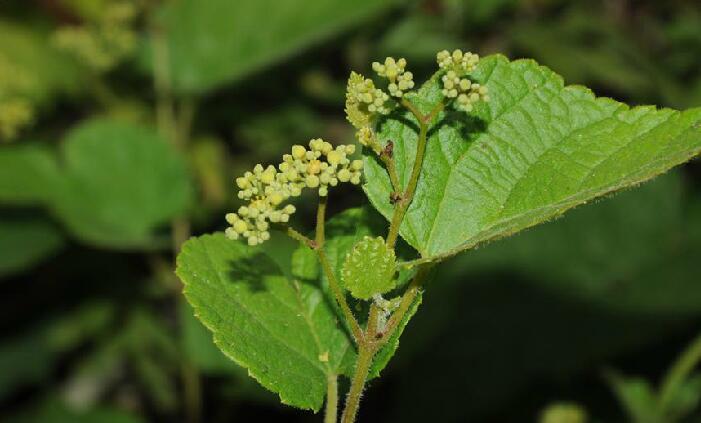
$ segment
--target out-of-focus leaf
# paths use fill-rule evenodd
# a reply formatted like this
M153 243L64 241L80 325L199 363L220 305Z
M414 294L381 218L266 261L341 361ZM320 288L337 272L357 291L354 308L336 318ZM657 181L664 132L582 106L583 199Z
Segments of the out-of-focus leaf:
M436 18L424 15L411 15L399 22L388 31L381 40L378 46L381 56L399 56L404 57L415 66L413 62L434 65L437 52L445 49L458 48L464 48L463 41L445 28L445 23Z
M189 150L190 160L197 179L199 184L199 189L205 204L209 207L215 208L223 205L227 199L227 195L230 191L226 184L230 183L227 172L228 160L228 154L223 143L219 140L215 138L200 138L195 140Z
M224 83L233 82L329 37L384 10L394 2L390 0L358 0L351 2L340 0L308 0L302 3L296 0L209 0L205 2L194 0L180 0L166 3L161 11L160 24L167 34L167 43L174 88L181 93L193 93L204 92Z
M81 125L69 134L63 145L63 155L62 184L53 197L51 203L56 213L72 232L82 240L100 246L120 248L141 247L153 247L155 241L153 230L186 211L192 199L192 187L185 161L152 130L123 123L97 119Z
M673 421L678 421L683 418L688 417L689 414L698 408L699 404L701 404L701 374L698 373L691 376L678 387L675 396L670 401L668 405L668 414Z
M0 278L21 271L38 263L60 250L64 244L64 239L61 233L52 222L39 216L3 215L0 218L0 259Z
M0 148L0 205L40 205L46 203L55 191L58 184L59 175L55 158L50 150L44 145L31 143L27 144L23 143L19 145L4 146Z
M629 417L632 422L637 423L657 423L663 421L657 406L658 402L654 389L646 379L631 377L625 377L616 373L608 373L607 380L611 388L618 398Z
M439 114L432 126L422 172L415 195L399 232L427 260L439 260L491 240L505 237L563 214L567 210L602 196L646 181L696 156L701 150L701 109L692 109L682 112L644 107L632 108L607 98L598 98L582 87L565 87L561 78L552 71L529 60L510 61L499 55L484 59L471 77L489 87L491 102L480 105L474 116L449 111ZM404 186L408 184L415 154L418 135L414 118L407 112L402 120L392 117L379 123L379 137L384 141L393 140L398 175ZM387 173L374 156L367 156L365 190L373 204L386 218L391 218L393 207L388 200L392 188ZM425 114L443 99L438 73L415 94L406 96Z
M78 346L89 338L102 331L112 315L112 310L109 305L102 303L90 303L77 310L64 316L56 316L22 334L13 337L0 340L0 399L6 397L15 390L41 383L48 378L61 358L61 354Z
M677 319L627 314L603 310L538 289L536 285L504 273L497 275L484 273L468 274L454 273L449 265L437 267L436 274L427 284L421 311L412 319L411 328L402 338L402 345L394 359L394 405L387 421L416 421L439 417L441 421L483 421L497 410L507 411L509 404L538 394L531 388L548 386L555 392L582 372L598 369L614 356L634 351L679 330L684 322ZM518 421L524 415L516 413L509 421ZM427 362L440 364L440 368L425 366ZM426 402L432 403L430 410L425 407Z
M248 369L249 374L270 390L279 394L282 402L301 408L317 410L321 407L326 392L327 378L336 376L348 368L348 360L354 356L352 345L323 294L318 288L305 282L291 281L277 263L260 248L254 248L226 239L221 233L192 239L184 245L178 259L177 274L185 284L185 295L194 307L197 316L214 334L215 342L227 356Z
M79 70L69 57L52 48L46 39L48 35L37 29L33 29L5 21L0 21L0 79L0 100L9 95L22 97L30 100L34 103L45 103L53 97L60 94L75 92L81 87L81 83Z
M680 175L672 173L634 190L628 191L594 205L572 211L566 218L470 252L448 264L453 270L462 269L466 275L477 275L484 272L507 271L526 277L540 288L581 301L620 311L677 314L701 312L701 292L697 289L696 258L701 252L701 231L695 232L692 228L701 226L701 214L695 215L684 210L684 189Z

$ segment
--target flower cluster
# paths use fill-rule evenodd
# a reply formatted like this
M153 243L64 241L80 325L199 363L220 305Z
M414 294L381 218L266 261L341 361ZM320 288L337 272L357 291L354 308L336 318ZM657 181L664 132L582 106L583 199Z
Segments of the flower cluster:
M454 50L452 54L446 50L437 53L437 61L440 68L447 71L442 77L443 88L442 92L445 97L449 99L456 99L457 108L466 112L471 112L477 102L482 101L487 102L489 99L487 87L473 82L469 79L463 76L467 73L472 72L479 61L479 56L470 52L464 53L460 50Z
M387 78L389 81L388 89L391 95L398 98L403 97L404 93L414 87L413 74L405 69L407 63L405 59L401 58L395 61L394 57L386 57L384 64L377 62L372 63L372 68L379 76Z
M231 226L225 232L230 239L246 238L249 245L256 245L270 239L269 227L270 223L286 223L296 210L292 204L283 205L289 198L300 196L304 188L318 189L319 196L327 196L329 188L347 182L357 185L361 180L363 164L361 160L352 160L347 157L355 152L355 145L342 145L334 148L331 144L321 139L312 139L309 144L309 149L299 145L292 146L291 154L285 154L277 169L273 165L266 168L259 164L253 170L236 179L236 183L239 189L238 197L249 202L248 205L240 207L237 212L226 214L226 220Z
M456 98L458 108L466 112L472 111L475 103L482 101L488 102L489 99L487 87L473 82L467 78L460 78L454 71L450 70L442 77L443 87L442 93L447 98Z
M357 128L367 126L372 119L378 114L388 114L390 110L386 104L389 96L380 89L375 87L374 83L371 79L365 78L362 75L352 72L347 85L346 102L346 110L349 121Z
M31 123L34 119L34 111L32 105L24 99L15 98L13 99L0 100L0 141L9 141L15 138L21 129Z
M446 50L437 53L437 62L440 68L447 71L451 70L459 74L462 74L472 72L478 63L480 59L479 55L469 52L463 53L461 50L457 49L451 53Z
M133 25L140 9L133 0L119 0L106 5L98 16L86 25L78 26L67 26L59 29L54 33L53 40L58 47L71 52L95 69L102 72L109 70L134 51L137 45L137 34L134 30Z

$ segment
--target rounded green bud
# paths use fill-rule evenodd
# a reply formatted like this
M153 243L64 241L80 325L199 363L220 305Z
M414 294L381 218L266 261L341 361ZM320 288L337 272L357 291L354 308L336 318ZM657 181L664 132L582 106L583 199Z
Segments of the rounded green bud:
M396 282L394 277L396 269L396 260L394 251L386 246L385 242L382 237L372 238L366 236L356 244L346 256L341 272L343 284L353 297L364 300L368 300L377 294L385 293L395 288Z

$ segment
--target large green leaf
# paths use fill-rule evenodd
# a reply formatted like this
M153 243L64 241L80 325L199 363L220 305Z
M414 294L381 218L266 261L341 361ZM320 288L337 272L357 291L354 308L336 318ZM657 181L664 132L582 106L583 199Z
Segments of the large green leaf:
M432 126L422 173L415 196L401 228L401 235L427 259L432 260L452 255L486 241L506 236L556 217L571 208L603 195L643 182L697 155L701 149L701 108L683 112L649 107L632 108L607 98L597 98L585 88L575 86L565 87L559 75L529 60L509 61L502 56L490 56L483 60L471 77L489 87L491 102L480 106L473 117L450 111L441 113ZM400 180L407 185L415 154L417 135L415 120L407 114L402 116L391 116L377 125L381 139L395 141L395 157ZM391 216L393 206L389 203L390 183L387 174L377 161L369 158L365 189L374 206L387 217ZM407 97L426 113L442 99L438 74L424 85L417 94Z
M185 244L178 258L177 273L185 285L185 295L193 306L198 317L214 334L215 342L225 354L248 370L250 375L268 389L279 394L282 402L300 408L317 410L321 407L326 391L328 379L346 371L355 353L347 334L340 325L332 307L322 291L312 284L289 279L284 269L262 247L254 248L226 239L222 233L192 239Z
M165 4L160 22L166 32L172 79L176 90L185 93L203 92L223 83L234 81L268 65L293 54L299 50L330 36L386 8L394 2L390 0L357 0L352 2L341 0L309 0L302 2L295 0L209 0L204 2L196 0L179 0Z
M64 237L52 222L37 216L28 215L24 216L0 214L0 251L4 252L0 256L0 277L22 270L35 264L57 252L64 245Z
M465 272L465 279L475 278L486 272L508 272L527 278L536 288L612 310L638 313L642 312L671 315L678 315L701 312L701 292L698 288L697 258L701 251L701 234L689 229L701 224L701 214L695 215L688 207L681 175L671 172L635 190L628 191L594 205L574 210L564 219L524 232L513 237L464 254L449 263L449 268Z
M59 183L50 202L57 214L74 234L85 241L98 245L122 248L138 246L151 246L154 242L153 230L185 212L192 198L192 188L185 162L177 153L152 130L114 121L94 120L81 125L70 133L62 147L64 165Z

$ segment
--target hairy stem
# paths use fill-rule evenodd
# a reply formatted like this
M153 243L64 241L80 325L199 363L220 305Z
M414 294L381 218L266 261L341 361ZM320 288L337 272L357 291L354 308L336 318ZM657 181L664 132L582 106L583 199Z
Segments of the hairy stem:
M364 339L363 331L352 312L348 304L344 293L340 286L326 255L322 248L316 248L316 251L323 270L326 276L333 294L346 320L350 327L351 332L357 344L361 344Z
M663 414L667 411L667 407L673 398L681 384L683 384L689 375L701 361L701 335L699 335L687 348L672 366L665 377L659 392L659 407Z
M324 423L337 423L338 405L338 390L337 375L328 375L327 380L327 395L325 413L324 419Z
M320 197L318 206L317 211L316 221L315 240L318 248L321 249L324 247L325 239L325 217L328 199L327 195L322 197Z
M402 187L397 174L395 163L393 158L383 153L380 157L386 168L388 172L393 189L394 193L401 193Z
M408 186L395 206L394 213L391 222L386 242L388 247L393 249L396 243L400 227L406 212L413 199L421 170L425 153L427 141L427 134L428 126L425 120L426 117L420 113L412 103L405 98L401 103L414 114L419 124L419 136L417 146L416 154Z
M346 402L345 408L342 416L341 423L354 423L359 406L360 401L373 359L376 349L371 343L361 343L359 349L357 362L349 393Z
M297 241L310 248L314 248L316 246L315 241L307 237L298 231L288 226L286 228L286 232L288 236Z
M384 345L394 334L403 320L406 314L409 310L420 290L422 285L430 271L430 265L426 265L420 267L406 291L402 296L400 304L396 311L391 316L387 324L385 332L381 341L381 345Z
M350 327L351 332L356 342L360 343L364 337L360 326L348 304L344 293L329 262L324 250L325 238L325 215L327 203L327 197L320 197L317 213L316 232L314 241L312 244L328 281L332 292L341 309L346 321Z

